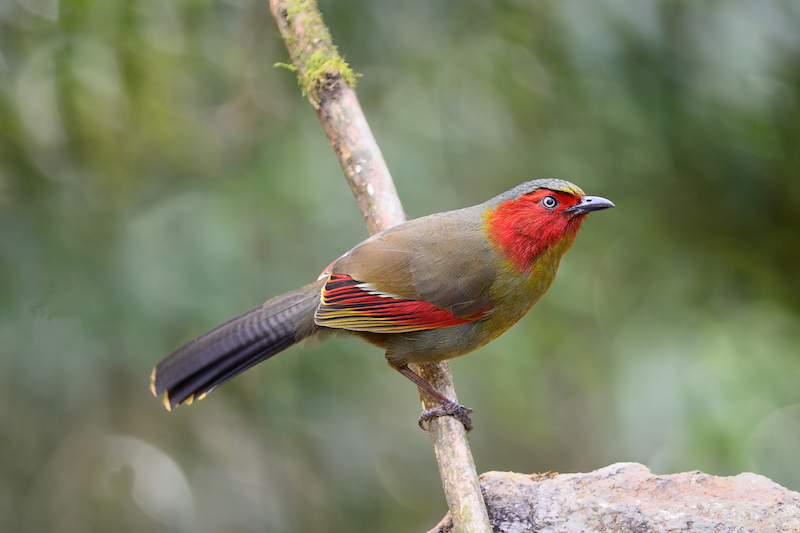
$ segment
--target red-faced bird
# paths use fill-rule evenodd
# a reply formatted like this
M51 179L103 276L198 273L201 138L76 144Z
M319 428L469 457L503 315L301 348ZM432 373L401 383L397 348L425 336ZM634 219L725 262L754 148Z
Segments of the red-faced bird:
M519 320L545 293L553 281L562 255L570 248L587 213L615 206L607 199L587 195L572 183L556 179L540 179L526 182L479 205L410 220L368 238L333 262L313 283L274 298L194 339L165 358L153 370L151 388L169 410L182 402L189 404L256 364L309 337L335 333L353 334L384 350L389 364L441 403L441 407L423 412L419 424L436 416L453 415L471 430L470 409L455 403L412 371L408 364L441 361L466 354L490 342Z

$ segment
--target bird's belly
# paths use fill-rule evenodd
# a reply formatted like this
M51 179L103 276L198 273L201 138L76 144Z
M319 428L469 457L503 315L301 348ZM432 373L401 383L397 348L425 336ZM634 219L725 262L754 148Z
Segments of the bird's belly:
M369 342L386 350L386 357L391 366L398 367L412 363L418 364L442 361L464 355L481 347L497 337L508 329L524 315L534 302L526 302L518 306L494 313L485 319L456 326L395 334L380 334L365 332L352 332Z
M391 366L398 367L412 363L425 363L441 361L466 354L489 342L493 337L486 336L482 321L477 321L471 323L450 327L416 331L397 334L378 334L366 332L353 332L368 342L386 350L386 357Z

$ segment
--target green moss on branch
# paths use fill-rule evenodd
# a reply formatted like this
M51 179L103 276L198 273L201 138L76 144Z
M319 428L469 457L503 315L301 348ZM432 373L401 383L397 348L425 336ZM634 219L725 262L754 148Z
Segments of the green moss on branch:
M281 63L275 65L296 71L303 93L319 103L324 93L333 89L340 80L351 87L355 87L356 80L359 75L354 72L340 55L323 20L314 0L289 0L284 2L280 14L283 20L280 29L293 60L294 66Z

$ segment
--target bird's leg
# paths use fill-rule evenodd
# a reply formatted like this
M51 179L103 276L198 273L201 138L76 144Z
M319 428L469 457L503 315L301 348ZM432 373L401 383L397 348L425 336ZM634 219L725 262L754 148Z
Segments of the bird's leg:
M453 416L462 423L467 431L471 431L473 427L470 419L468 415L474 410L459 404L446 396L440 391L410 369L406 364L401 367L393 367L399 372L440 403L441 407L423 411L418 421L419 425L423 430L428 430L423 424L433 418L443 416Z

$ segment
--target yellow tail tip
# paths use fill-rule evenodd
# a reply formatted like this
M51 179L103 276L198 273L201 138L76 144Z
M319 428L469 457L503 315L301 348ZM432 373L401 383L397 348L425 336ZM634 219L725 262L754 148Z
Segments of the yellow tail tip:
M192 405L194 402L199 401L203 399L207 396L208 392L205 392L198 395L197 394L193 394L184 400L185 405Z
M150 389L154 396L158 397L155 386L156 372L156 368L154 367L152 372L151 374L151 378Z
M171 407L169 398L167 390L166 392L165 390L163 399L163 403L166 409L171 412Z

